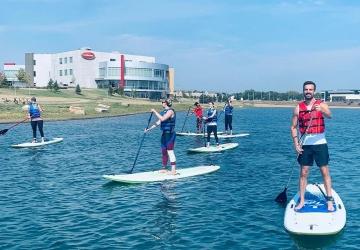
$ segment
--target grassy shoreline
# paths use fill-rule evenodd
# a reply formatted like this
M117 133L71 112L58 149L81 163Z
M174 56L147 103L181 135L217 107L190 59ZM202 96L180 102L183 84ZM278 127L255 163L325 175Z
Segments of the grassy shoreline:
M23 106L23 102L30 99L32 96L36 96L38 101L44 110L43 117L46 121L69 120L88 119L112 117L144 113L150 112L151 107L161 111L161 104L157 101L151 101L146 99L122 97L118 95L108 96L107 91L98 89L88 89L82 90L82 95L77 95L73 89L62 89L56 93L46 89L6 89L0 88L0 123L12 123L26 118L26 111L22 110ZM236 107L254 108L295 107L298 102L290 101L286 102L280 101L234 101L233 104ZM181 99L181 102L174 102L174 108L178 111L187 111L193 104L197 100L188 98L190 99ZM329 103L330 108L360 108L359 104ZM69 111L70 106L82 108L85 112L85 115L80 115L74 114ZM107 112L99 113L95 110L100 105L110 106ZM217 103L217 108L222 108L224 103ZM18 104L14 102L14 98L19 102Z

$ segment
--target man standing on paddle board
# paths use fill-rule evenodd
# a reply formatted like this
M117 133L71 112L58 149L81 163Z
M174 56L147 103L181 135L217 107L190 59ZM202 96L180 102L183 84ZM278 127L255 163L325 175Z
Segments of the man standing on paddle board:
M225 120L225 133L228 134L233 135L232 134L232 126L233 108L231 99L229 99L226 104L224 108ZM228 133L228 129L229 129L229 133Z
M38 127L41 137L41 142L44 142L43 122L43 120L41 117L41 112L43 111L40 105L36 102L36 98L34 97L32 97L28 108L28 117L30 120L33 133L33 138L32 142L35 143L37 142L37 127Z
M196 129L197 133L201 133L202 131L202 121L203 113L203 109L200 104L199 102L195 102L194 106L195 106L192 112L194 115L195 113L196 119Z
M209 147L210 145L210 137L211 133L214 133L214 135L216 142L217 146L219 146L219 142L217 134L217 111L215 108L214 102L210 102L209 104L209 108L207 112L207 117L203 117L203 118L207 124L207 145L205 146Z
M159 114L154 108L150 110L156 115L159 120L153 125L144 131L146 132L160 125L160 129L162 130L161 142L162 158L162 163L163 167L162 171L166 172L167 163L170 159L171 170L171 174L176 175L176 158L174 153L175 137L176 139L175 126L176 116L175 109L171 108L172 104L172 99L167 99L161 102L164 109Z
M316 84L311 81L306 81L303 86L304 101L300 102L294 110L291 125L291 134L295 148L298 154L298 161L301 166L299 181L299 187L300 201L295 208L295 210L301 209L304 205L304 197L307 184L307 179L309 172L309 167L313 165L314 159L320 170L322 175L327 196L326 197L329 211L334 211L331 183L331 179L328 166L329 156L327 142L325 136L325 128L324 117L331 118L331 113L328 105L320 100L316 100L314 96L316 88ZM302 142L298 140L298 127L300 135Z

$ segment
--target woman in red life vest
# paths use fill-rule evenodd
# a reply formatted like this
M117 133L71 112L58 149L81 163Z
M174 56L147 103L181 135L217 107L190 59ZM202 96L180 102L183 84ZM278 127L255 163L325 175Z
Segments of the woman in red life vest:
M331 179L328 166L329 156L327 142L325 136L325 128L324 117L331 118L331 113L328 105L320 100L316 100L314 96L316 88L316 84L311 81L306 81L303 86L304 101L300 102L294 110L291 125L291 134L295 149L298 154L298 161L301 166L299 181L299 185L300 201L295 208L298 212L304 205L304 196L307 183L307 179L309 172L309 167L313 165L314 160L320 169L323 179L325 188L328 211L334 211L332 192L331 189ZM299 141L298 136L298 128L299 130L299 136L303 141Z
M192 112L196 117L196 129L197 133L201 133L202 131L202 121L203 113L203 109L200 104L201 103L195 102L194 106L195 106Z

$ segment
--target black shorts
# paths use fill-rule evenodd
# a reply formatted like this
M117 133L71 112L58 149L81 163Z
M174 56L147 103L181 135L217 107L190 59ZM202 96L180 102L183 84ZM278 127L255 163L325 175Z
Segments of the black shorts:
M317 165L317 166L321 167L327 165L330 159L329 157L328 148L327 144L320 144L318 145L306 145L302 146L303 150L304 150L302 154L299 155L298 160L299 164L302 166L313 166L314 159Z

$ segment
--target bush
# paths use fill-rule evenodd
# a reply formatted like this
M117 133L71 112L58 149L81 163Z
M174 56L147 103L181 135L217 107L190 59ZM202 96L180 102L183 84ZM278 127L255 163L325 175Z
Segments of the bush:
M75 93L79 95L81 94L81 89L79 85L80 84L77 84L75 89Z

